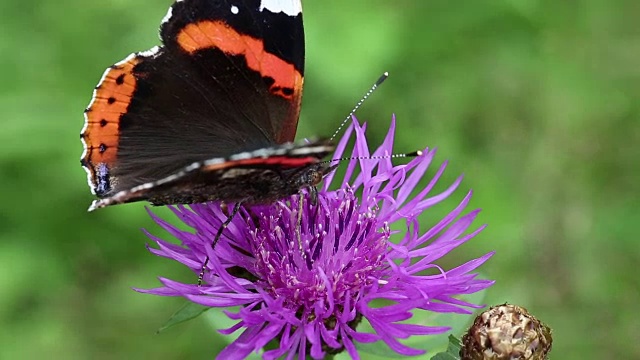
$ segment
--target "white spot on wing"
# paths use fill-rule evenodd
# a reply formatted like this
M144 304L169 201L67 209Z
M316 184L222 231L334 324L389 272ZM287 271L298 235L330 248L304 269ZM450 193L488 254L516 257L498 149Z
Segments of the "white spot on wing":
M255 172L255 169L251 169L233 168L228 170L222 174L221 179L233 179L238 177L241 176L249 175Z
M234 14L238 14L239 12L239 8L237 6L233 5L231 7L231 12Z
M161 24L167 23L170 19L172 16L172 8L174 7L169 7L167 14L164 16L161 22Z
M142 57L155 57L158 53L160 49L160 47L158 46L154 46L154 47L150 49L145 51L141 51L135 54Z
M172 16L172 10L174 5L175 7L175 4L169 8L167 13L162 20L161 24L163 24L169 22ZM176 0L176 3L183 1L184 0Z
M261 0L261 2L259 10L262 11L266 9L274 13L278 13L282 12L290 16L296 16L302 12L301 0Z
M297 148L290 151L290 155L299 156L314 155L332 151L334 146L318 145L316 146L302 146Z

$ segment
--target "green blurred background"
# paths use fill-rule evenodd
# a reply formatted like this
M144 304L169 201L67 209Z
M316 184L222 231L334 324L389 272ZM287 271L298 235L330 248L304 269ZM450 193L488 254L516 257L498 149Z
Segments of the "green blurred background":
M466 175L461 190L474 188L472 206L484 208L477 222L490 224L481 235L446 258L443 264L450 267L494 249L498 254L482 268L486 277L498 280L485 299L489 305L509 301L526 307L554 329L553 359L640 359L640 335L638 265L640 261L638 185L640 69L640 7L636 0L586 0L564 1L505 0L456 2L443 0L308 0L304 3L307 38L306 90L298 137L331 133L368 86L386 69L392 76L358 113L368 123L372 143L380 142L393 112L399 118L397 151L410 151L425 145L439 147L437 162L450 161L442 188L462 172ZM85 213L91 199L79 158L82 150L78 135L83 123L83 112L104 69L130 53L157 45L157 27L171 0L41 1L8 0L0 3L0 113L0 177L3 203L0 214L0 359L58 358L85 359L160 358L164 359L211 358L226 341L214 332L219 312L155 335L155 331L183 301L138 294L131 287L155 287L159 275L191 281L193 276L180 266L147 254L143 226L162 235L146 214L142 203ZM463 198L460 190L446 203L425 214L427 222L436 220Z

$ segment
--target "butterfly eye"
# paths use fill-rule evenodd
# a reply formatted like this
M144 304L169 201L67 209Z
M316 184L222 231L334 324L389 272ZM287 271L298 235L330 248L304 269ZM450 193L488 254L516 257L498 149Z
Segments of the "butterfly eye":
M323 173L315 169L314 169L309 172L308 177L310 187L311 186L315 186L319 184L322 181L323 177Z

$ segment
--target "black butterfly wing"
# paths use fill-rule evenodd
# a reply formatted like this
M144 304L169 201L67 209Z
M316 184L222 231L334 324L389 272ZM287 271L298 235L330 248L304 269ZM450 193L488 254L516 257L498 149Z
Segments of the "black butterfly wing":
M99 197L107 197L114 193L163 178L195 162L271 146L293 140L298 120L303 79L304 38L299 0L286 1L232 0L185 0L174 3L161 26L161 38L164 45L146 52L133 54L121 62L107 69L85 114L86 122L81 136L86 146L81 162L87 170L92 191Z

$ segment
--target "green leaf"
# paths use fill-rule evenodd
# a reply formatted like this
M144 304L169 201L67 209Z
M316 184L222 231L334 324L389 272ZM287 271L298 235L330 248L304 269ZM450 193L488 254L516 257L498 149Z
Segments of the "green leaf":
M439 353L433 356L431 360L460 360L460 355L459 355L461 347L461 343L459 339L452 335L449 335L449 342L447 350L444 352Z
M173 326L193 319L199 316L206 311L210 309L210 307L206 307L192 302L187 302L171 316L168 320L162 327L158 329L156 333L159 333Z

